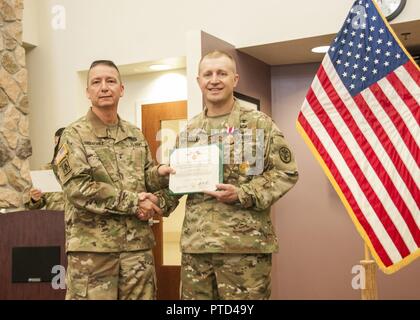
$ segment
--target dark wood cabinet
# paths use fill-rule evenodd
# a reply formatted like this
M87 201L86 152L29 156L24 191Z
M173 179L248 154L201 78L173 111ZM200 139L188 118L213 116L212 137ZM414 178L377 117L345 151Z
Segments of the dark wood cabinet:
M10 299L27 300L63 300L65 296L65 290L53 288L51 282L42 282L12 283L12 256L13 248L23 248L60 247L60 265L66 268L67 264L65 250L65 244L64 213L59 211L51 211L39 210L35 211L16 212L0 215L0 300ZM35 259L32 263L38 263Z

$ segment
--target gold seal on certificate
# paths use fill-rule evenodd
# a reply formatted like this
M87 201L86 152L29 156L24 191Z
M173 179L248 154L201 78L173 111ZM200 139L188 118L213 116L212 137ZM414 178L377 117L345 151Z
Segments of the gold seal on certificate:
M169 188L172 193L177 194L197 193L205 191L216 191L216 185L223 181L223 171L220 147L216 144L210 144L212 145L199 146L175 149L170 156L170 166L176 170L176 174L170 176L169 184Z

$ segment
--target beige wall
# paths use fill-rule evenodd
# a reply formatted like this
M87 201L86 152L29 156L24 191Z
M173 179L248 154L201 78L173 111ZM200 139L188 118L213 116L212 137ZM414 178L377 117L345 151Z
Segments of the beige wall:
M122 118L140 127L141 127L141 109L137 108L140 104L147 104L185 100L187 100L187 87L186 70L184 69L170 71L156 72L147 74L127 76L123 76L122 80L125 86L125 92L124 97L120 100L119 113Z
M23 23L23 40L24 44L33 46L37 46L39 43L39 33L38 24L39 26L38 17L38 7L37 0L24 0L24 4L23 17L22 21Z
M35 154L30 162L33 168L49 160L51 147L49 143L56 129L76 119L86 112L86 102L82 94L84 87L81 83L78 72L87 68L91 61L100 58L112 59L119 65L153 60L170 57L188 56L187 34L192 30L203 30L240 47L336 32L353 1L322 0L322 8L319 1L305 0L287 2L275 0L256 1L246 0L231 0L223 3L223 15L212 15L215 9L213 1L207 0L198 1L184 0L177 1L113 0L24 0L27 9L24 34L28 42L37 43L37 47L28 52L27 63L29 72L30 132ZM53 16L50 9L57 4L63 5L66 15L66 30L53 30L51 23ZM418 19L420 15L420 1L409 1L407 8L397 22ZM189 98L194 97L195 104L189 106L190 116L197 113L198 89L188 91Z
M273 298L278 299L360 299L360 292L352 289L351 282L353 275L350 270L364 257L364 245L344 207L315 159L296 130L295 123L304 98L318 68L318 64L272 67L272 116L285 135L295 152L299 168L300 178L296 186L282 199L277 202L273 214L280 246L280 252L274 256L273 269ZM420 259L393 275L386 275L378 270L378 283L379 299L420 299Z
M94 57L102 56L104 52L112 58L117 59L124 63L155 59L161 57L185 55L185 33L190 30L203 30L240 47L269 43L337 32L354 0L323 0L319 1L307 0L284 1L272 0L257 1L251 0L231 0L223 3L223 15L212 15L215 10L214 1L209 0L193 1L189 0L169 1L124 0L120 1L106 0L62 0L58 2L54 0L25 0L25 6L31 8L30 2L36 2L40 10L40 33L45 32L45 26L51 27L51 8L58 3L66 9L67 17L67 25L66 32L58 32L60 39L55 39L59 43L71 49L71 62L81 69ZM406 8L394 23L419 19L420 15L420 1L408 1ZM79 50L74 50L76 44Z

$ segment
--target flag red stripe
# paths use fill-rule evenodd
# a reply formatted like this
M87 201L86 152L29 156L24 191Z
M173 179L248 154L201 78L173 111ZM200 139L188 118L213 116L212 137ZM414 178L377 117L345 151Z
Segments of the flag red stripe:
M398 190L391 179L387 171L368 141L344 103L336 91L327 74L322 64L317 75L319 80L332 103L344 121L366 157L387 191L395 206L401 214L413 237L417 245L420 246L420 231L410 211ZM420 199L413 198L420 202Z
M419 207L420 196L420 192L411 174L408 170L406 166L400 157L388 135L366 102L361 94L359 94L353 97L353 98L360 111L363 115L375 134L390 158L399 173L401 177L408 187L409 190L416 202Z
M420 73L416 66L414 65L412 61L408 61L407 63L403 65L404 67L416 83L420 86Z
M388 215L385 208L368 181L354 158L345 142L337 130L326 112L319 102L311 86L307 96L307 100L313 111L319 119L322 124L344 159L353 175L371 206L395 245L401 256L404 257L411 254L399 232Z
M388 74L387 79L390 83L411 112L418 125L420 125L420 107L416 100L414 98L394 72L390 72L392 73Z
M395 109L395 108L386 96L383 91L381 87L376 83L371 85L370 90L375 97L379 104L388 115L410 152L413 157L418 165L420 165L420 161L416 154L417 145L411 134L400 115Z
M342 177L339 170L334 163L318 137L306 119L302 112L298 115L298 121L306 133L321 157L324 161L345 197L357 219L369 238L376 252L383 263L387 267L393 264L393 263L368 221L366 219L356 201L351 191Z

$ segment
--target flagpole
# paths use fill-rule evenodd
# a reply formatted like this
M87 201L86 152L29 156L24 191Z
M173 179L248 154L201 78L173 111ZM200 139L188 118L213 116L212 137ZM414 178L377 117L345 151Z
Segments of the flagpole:
M377 266L375 262L371 257L370 252L368 247L365 242L364 247L364 260L359 261L364 268L365 272L365 287L361 291L361 300L378 300L377 281L376 275L377 271Z
M364 259L367 260L371 260L371 258L368 246L367 246L365 242L364 247L365 256Z

